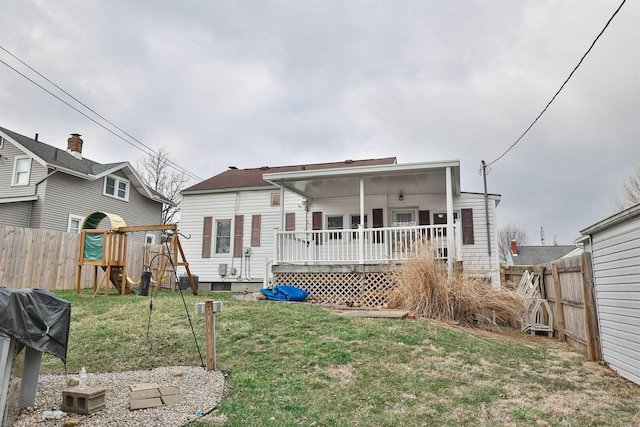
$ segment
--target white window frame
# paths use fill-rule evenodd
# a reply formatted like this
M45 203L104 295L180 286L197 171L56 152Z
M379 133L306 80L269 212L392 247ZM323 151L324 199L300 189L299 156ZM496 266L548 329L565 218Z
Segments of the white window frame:
M145 236L145 244L149 244L153 245L156 244L156 238L157 238L155 233L146 233Z
M328 214L325 218L326 230L333 230L338 231L345 230L345 227L344 214ZM329 222L331 218L340 218L342 221L342 226L339 228L330 227ZM337 239L342 239L342 234L341 232L337 232L335 233L331 233L327 236L330 240Z
M411 208L399 208L397 209L392 209L390 213L391 213L391 223L392 227L399 227L414 226L418 224L417 217L418 214L417 209ZM411 214L413 221L410 221L410 223L401 223L397 221L397 214Z
M213 236L215 245L214 246L214 253L217 255L228 255L232 253L232 243L233 221L230 219L215 219L214 235ZM219 238L224 238L227 236L219 236L218 233L222 222L229 222L228 247L228 251L220 252Z
M31 168L32 160L29 156L16 156L14 159L13 171L12 176L12 186L25 186L29 185ZM22 160L28 160L28 165L26 171L18 171L18 163ZM21 174L26 174L27 178L25 183L19 183L18 176L19 172Z
M82 216L71 214L69 214L68 219L68 221L67 232L74 233L80 233L82 229L82 222L83 224L85 218ZM77 219L78 223L78 230L76 231L72 231L72 221L76 221Z
M130 181L124 178L114 175L109 175L104 178L103 195L125 201L129 200L130 185ZM114 194L107 193L107 183L109 178L114 179ZM118 195L119 189L121 183L126 184L125 196L121 197Z
M281 194L279 193L271 193L270 196L270 206L273 207L279 207L282 201L280 199Z

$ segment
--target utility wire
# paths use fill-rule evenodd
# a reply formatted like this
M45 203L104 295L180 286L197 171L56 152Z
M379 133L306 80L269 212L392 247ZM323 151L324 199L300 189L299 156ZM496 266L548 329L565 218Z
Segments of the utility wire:
M53 93L18 70L0 59L0 62L18 74L74 110L125 142L147 155L157 155L157 152L128 133L107 119L49 79L6 49L0 45L0 49L4 51L25 66L62 92L74 100L113 127L145 148L143 149L111 130L91 117ZM186 174L195 179L202 180L201 178L175 163L169 159L165 159L169 165L175 169Z
M486 165L490 166L498 161L507 154L510 150L514 148L535 124L541 116L542 116L562 90L567 83L582 63L585 58L590 52L600 37L620 10L626 1L627 0L623 0L617 9L609 19L604 27L597 36L581 59L555 94L542 111L535 119L518 139L501 155L493 161Z

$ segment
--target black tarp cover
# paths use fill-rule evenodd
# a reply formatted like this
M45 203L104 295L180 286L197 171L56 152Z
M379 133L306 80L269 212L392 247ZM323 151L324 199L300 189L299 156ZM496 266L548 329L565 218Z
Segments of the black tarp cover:
M70 325L71 304L67 301L56 296L47 290L39 289L13 289L0 287L0 334L15 339L22 344L56 356L66 363L68 338Z

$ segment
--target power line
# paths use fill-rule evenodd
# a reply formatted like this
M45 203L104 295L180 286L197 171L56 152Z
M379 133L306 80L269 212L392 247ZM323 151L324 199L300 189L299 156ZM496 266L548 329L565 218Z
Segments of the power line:
M514 148L535 124L541 116L542 116L562 90L582 63L585 58L590 52L600 37L620 10L626 1L624 0L622 2L613 14L609 19L604 27L597 36L581 59L555 94L542 111L535 119L518 139L501 155L493 161L487 164L487 167L495 163L503 157L513 148Z
M18 74L66 105L101 127L128 144L142 152L146 155L158 155L157 152L128 133L101 115L81 101L53 82L42 74L0 45L0 48L22 64L34 72L49 83L87 109L113 127L145 148L141 148L105 126L79 109L72 105L55 94L1 59L0 62ZM203 179L169 159L165 159L170 166L191 177L198 180Z

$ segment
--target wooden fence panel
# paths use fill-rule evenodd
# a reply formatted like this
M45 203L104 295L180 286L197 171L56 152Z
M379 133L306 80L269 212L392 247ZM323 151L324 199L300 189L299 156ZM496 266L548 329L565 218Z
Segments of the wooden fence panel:
M0 285L12 288L40 288L50 290L75 290L78 271L78 253L80 246L80 234L50 230L0 226ZM162 251L162 245L150 245L129 240L127 251L127 274L135 280L139 279L142 272L154 256ZM92 288L94 281L94 268L82 267L81 288ZM163 289L175 289L175 274L168 269ZM157 266L160 260L156 259L154 277L158 277ZM98 281L103 272L98 268Z
M573 347L588 355L590 360L600 360L599 336L595 302L593 295L593 281L591 267L591 254L585 252L583 254L561 259L541 265L528 267L520 266L502 269L503 284L505 278L517 284L519 280L514 277L522 275L525 270L533 271L544 274L540 281L542 287L541 292L547 300L554 315L554 330L561 341L565 340Z

